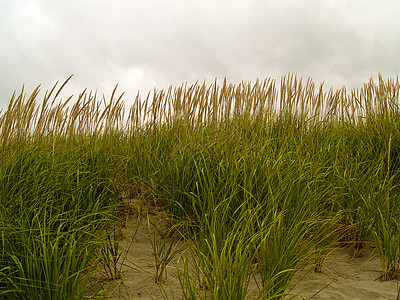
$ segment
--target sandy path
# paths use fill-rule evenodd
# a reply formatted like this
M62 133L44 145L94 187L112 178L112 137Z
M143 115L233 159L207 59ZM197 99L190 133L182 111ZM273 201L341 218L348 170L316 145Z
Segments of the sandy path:
M381 267L379 258L377 254L377 249L371 247L364 250L363 255L358 258L352 258L352 249L342 248L334 251L325 261L322 273L309 272L305 273L299 272L296 278L304 277L292 291L294 293L301 293L302 297L295 295L294 299L310 298L314 295L314 299L388 299L397 300L397 286L396 281L383 282L379 280L381 273ZM103 283L105 288L112 289L113 293L106 294L112 299L163 299L160 289L155 280L153 251L149 240L146 219L142 219L134 240L132 241L136 225L129 226L123 233L125 238L120 245L121 250L127 253L125 263L130 267L123 267L123 280L105 281ZM176 269L178 255L170 264L163 282L164 289L169 299L181 299L181 291ZM152 216L154 222L156 217Z

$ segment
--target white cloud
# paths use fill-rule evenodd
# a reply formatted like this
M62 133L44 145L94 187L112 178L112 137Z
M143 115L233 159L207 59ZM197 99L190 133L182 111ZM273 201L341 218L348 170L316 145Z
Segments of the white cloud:
M86 87L109 95L116 83L120 83L119 90L126 91L127 98L133 98L139 90L144 94L154 87L166 88L170 85L179 85L185 81L191 82L207 80L210 84L217 76L221 81L225 76L230 81L237 82L272 76L278 78L288 72L296 72L301 76L311 76L316 81L339 87L343 85L358 86L381 71L386 76L396 76L400 67L400 40L400 25L397 14L400 9L400 2L393 0L347 0L327 1L307 0L303 1L285 0L278 1L266 0L173 0L169 1L153 0L116 0L112 1L78 0L63 1L37 0L3 1L0 5L0 16L4 25L0 28L0 37L3 42L0 51L0 107L6 106L13 90L25 83L28 91L41 82L44 88L50 88L57 79L61 81L74 74L66 92L77 94Z

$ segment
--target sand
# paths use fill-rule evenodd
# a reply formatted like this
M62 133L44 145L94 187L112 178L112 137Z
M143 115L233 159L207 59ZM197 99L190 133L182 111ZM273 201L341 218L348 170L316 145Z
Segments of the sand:
M398 294L397 291L398 287L396 281L380 281L381 271L381 262L377 253L377 248L369 247L363 251L362 256L357 258L352 257L354 251L349 248L343 248L337 249L330 255L324 263L323 272L320 274L312 272L308 272L306 276L301 282L301 284L294 289L294 292L301 292L302 297L309 298L314 295L314 299L396 299ZM317 284L314 286L312 285L307 288L306 284ZM308 289L302 291L305 287ZM301 299L299 296L295 299Z
M376 248L370 246L363 250L362 256L357 258L352 257L353 251L349 248L340 248L335 250L327 257L321 273L316 273L312 271L305 271L297 273L295 280L300 282L291 292L302 296L287 296L286 299L307 299L313 296L313 299L398 299L398 286L396 281L380 281L381 269L381 263ZM123 230L124 239L120 243L120 249L126 254L125 265L122 269L122 280L106 280L100 274L96 279L102 284L104 289L110 290L102 295L113 299L164 299L159 286L155 281L153 250L151 246L146 218L142 218L139 223L131 220L138 220L137 216L131 216L127 228ZM181 289L176 269L179 264L179 254L170 263L162 282L165 292L169 299L182 299ZM157 223L157 215L151 215L151 220ZM139 226L135 236L136 226ZM183 248L183 242L178 245Z

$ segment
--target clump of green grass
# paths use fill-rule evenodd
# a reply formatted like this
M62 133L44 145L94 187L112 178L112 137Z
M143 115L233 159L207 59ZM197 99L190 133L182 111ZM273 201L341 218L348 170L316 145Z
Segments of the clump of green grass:
M112 236L106 228L106 241L104 242L100 251L101 253L101 258L103 266L106 276L108 280L116 280L122 278L122 274L121 270L122 266L122 262L124 258L122 253L119 248L119 242L116 235L115 228Z
M156 225L155 223L151 222L149 216L147 217L148 235L150 241L154 259L155 282L161 284L164 279L164 274L166 277L166 270L168 266L176 255L178 255L181 250L178 245L179 241L168 240L167 235L159 236L160 231L165 230L165 229L158 228L163 225ZM166 230L171 232L171 229Z

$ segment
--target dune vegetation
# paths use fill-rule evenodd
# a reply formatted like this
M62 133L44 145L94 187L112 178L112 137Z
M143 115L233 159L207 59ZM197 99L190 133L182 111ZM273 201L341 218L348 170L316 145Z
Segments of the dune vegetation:
M170 219L171 234L185 242L186 249L178 254L166 243L154 243L155 257L159 258L154 275L160 279L172 255L181 255L183 267L178 269L183 299L246 299L250 280L257 282L257 299L283 298L290 290L296 273L307 267L318 273L332 247L352 247L357 256L367 243L374 243L379 250L382 268L381 280L399 280L400 266L400 136L399 79L371 80L359 89L325 90L309 79L305 81L293 75L287 75L279 82L269 79L235 85L225 82L208 85L197 83L153 92L125 103L114 89L111 99L99 98L95 93L84 91L75 98L58 100L59 93L67 82L46 92L43 100L38 101L39 86L30 95L14 94L7 109L0 114L1 171L0 182L0 299L96 299L101 297L92 285L93 274L102 270L111 279L120 279L119 265L124 255L118 248L118 228L122 227L126 198L139 197L142 190L161 206Z

